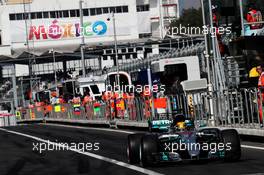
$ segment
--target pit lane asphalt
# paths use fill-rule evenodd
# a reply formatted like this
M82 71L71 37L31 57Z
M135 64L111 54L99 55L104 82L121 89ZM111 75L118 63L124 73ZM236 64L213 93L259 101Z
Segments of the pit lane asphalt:
M114 174L116 175L143 174L139 172L113 163L111 163L88 156L79 154L71 151L59 151L45 152L41 154L35 151L32 151L34 143L38 142L33 139L0 130L0 175L66 175L89 174L107 175ZM127 162L126 155L126 145L128 132L114 132L102 129L88 129L47 125L25 125L16 127L4 128L10 131L26 134L50 141L62 143L68 143L72 142L77 143L100 143L100 151L90 151L95 154L123 162ZM242 148L242 157L239 162L227 163L220 161L199 164L190 162L170 165L163 165L147 168L153 172L164 174L182 174L207 175L212 174L216 175L255 174L264 173L264 150L253 149L249 148ZM253 146L263 147L263 143L245 142L242 141L242 144Z

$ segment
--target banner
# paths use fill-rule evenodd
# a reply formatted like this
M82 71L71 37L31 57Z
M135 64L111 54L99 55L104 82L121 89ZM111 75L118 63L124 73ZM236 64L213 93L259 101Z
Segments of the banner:
M30 41L38 42L49 41L55 41L68 39L77 39L83 36L87 39L86 41L89 42L88 40L89 39L98 38L98 42L103 42L105 37L111 37L111 40L113 40L114 31L113 28L113 21L109 20L108 15L102 15L94 17L84 17L84 23L82 29L79 18L69 18L47 19L36 19L27 21L28 30L26 32L26 25L24 20L16 21L10 21L11 31L11 41L14 43L25 43L26 39ZM131 36L131 39L135 39L135 32L137 26L127 22L126 18L122 16L118 16L116 19L116 24L117 36L126 36L134 35L134 36Z

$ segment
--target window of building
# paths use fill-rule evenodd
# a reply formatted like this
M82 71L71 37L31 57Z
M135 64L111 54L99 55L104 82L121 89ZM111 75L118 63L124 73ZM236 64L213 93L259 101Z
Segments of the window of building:
M116 8L114 7L110 7L110 11L112 14L112 12L116 13Z
M23 20L23 16L22 13L18 13L20 14L16 14L16 20Z
M36 64L37 68L38 69L34 69L40 71L38 72L43 72L44 71L43 66L43 64Z
M116 13L122 13L122 8L123 7L120 6L116 7Z
M103 56L103 60L107 60L108 59L107 56Z
M80 17L80 10L76 10L76 16L79 17Z
M104 14L108 14L109 13L109 9L110 8L107 7L103 8L103 12Z
M123 13L128 13L128 6L123 6L122 9L123 9Z
M43 18L49 18L49 12L43 12Z
M56 14L55 11L51 11L50 14L50 18L56 18Z
M10 14L9 17L10 20L16 20L16 15L14 14Z
M31 19L36 19L37 17L37 13L33 12L32 14L31 12Z
M89 10L88 9L84 9L83 12L83 16L89 16Z
M137 46L136 51L142 51L144 49L142 47L138 47Z
M37 12L37 19L41 19L43 15L42 16L42 12Z
M29 19L29 13L23 13L23 19Z
M57 69L62 70L63 68L63 62L57 62Z
M145 11L149 11L149 5L147 5L149 4L145 5Z
M107 51L106 49L106 54L112 54L112 50L108 49Z
M126 59L130 59L131 58L130 54L126 54L125 57Z
M48 71L49 67L47 63L46 63L44 64L43 65L43 69L45 73Z
M128 52L130 53L134 52L134 49L132 48L128 48Z
M64 18L68 18L69 16L69 11L68 10L64 10L63 12L63 16Z
M141 8L142 7L138 5L137 8L137 12L143 11L141 9Z
M90 14L91 16L95 16L96 14L96 9L95 8L91 8L90 10Z
M127 49L126 48L122 48L124 49L121 49L122 54L123 53L127 53Z
M75 10L70 10L56 11L34 12L30 13L31 20L32 19L53 18L62 18L75 17L79 17L80 15L80 11L77 9L73 9ZM83 15L86 16L93 16L98 15L112 13L110 12L119 13L127 13L128 11L128 6L118 6L114 7L105 7L97 8L83 9ZM10 20L21 20L28 19L28 15L26 15L23 13L18 13L16 14L10 14L9 16ZM138 6L137 10L140 11L145 11L149 10L149 5L144 5L142 6Z
M96 15L98 15L102 14L102 8L96 8Z
M70 17L76 17L77 15L76 14L76 10L70 10Z
M138 5L137 8L137 12L149 11L149 4L144 4L146 5Z
M28 17L28 13L23 13L22 16L23 19L30 19Z
M57 11L56 14L56 18L62 18L63 17L62 12L63 11Z

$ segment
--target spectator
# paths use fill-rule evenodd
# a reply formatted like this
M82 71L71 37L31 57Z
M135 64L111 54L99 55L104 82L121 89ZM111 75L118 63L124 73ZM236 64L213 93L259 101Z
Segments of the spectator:
M247 20L248 23L262 22L262 15L260 11L258 11L253 3L249 3L248 7ZM251 30L261 29L262 28L262 24L251 24L250 27Z
M258 66L257 69L257 70L260 75L258 83L258 87L259 91L258 98L259 112L259 116L261 127L263 127L263 120L262 122L263 116L263 110L262 110L264 102L264 73L263 68L262 66Z

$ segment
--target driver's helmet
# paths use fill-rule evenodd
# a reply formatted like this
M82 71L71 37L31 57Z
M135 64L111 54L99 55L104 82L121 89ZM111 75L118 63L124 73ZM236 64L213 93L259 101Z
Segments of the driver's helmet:
M185 116L183 114L179 114L173 117L173 124L172 122L173 127L177 127L179 129L185 129Z

